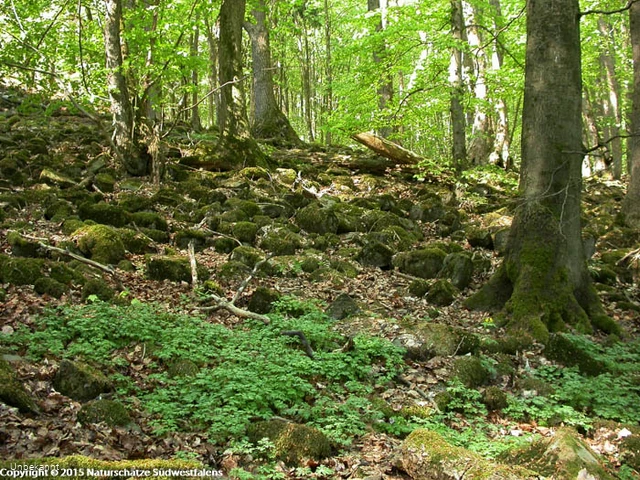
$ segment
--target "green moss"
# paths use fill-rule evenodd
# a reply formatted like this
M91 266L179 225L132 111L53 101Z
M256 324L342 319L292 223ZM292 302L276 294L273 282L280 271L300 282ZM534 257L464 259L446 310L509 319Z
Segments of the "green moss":
M437 276L442 268L447 254L441 250L436 248L427 248L400 253L393 258L393 265L402 272L416 277L429 279Z
M73 205L69 202L64 200L58 200L54 201L47 206L44 213L45 219L50 220L56 222L62 221L74 214L74 209Z
M234 224L232 230L233 236L241 242L251 244L255 243L254 242L258 231L258 227L255 223L249 222L239 222Z
M590 317L591 323L595 328L605 333L610 334L621 336L624 333L622 328L617 322L607 315L603 313L599 314L595 314Z
M165 218L158 214L153 212L137 212L130 215L130 222L135 224L137 227L163 231L167 232L168 228L168 224Z
M170 378L183 377L192 377L196 376L200 369L197 364L190 360L186 359L178 359L169 366L167 373Z
M75 231L85 226L84 222L76 218L72 218L64 221L62 226L62 230L63 234L71 236Z
M0 254L0 280L5 283L10 283L14 285L32 285L40 278L44 276L43 272L46 262L40 259L26 258L14 258Z
M596 376L611 369L611 366L599 358L593 344L580 336L561 334L551 334L545 349L544 354L548 359L557 361L566 366L577 366L581 372L587 375Z
M116 264L121 260L125 258L125 248L118 231L105 225L94 225L92 226L84 227L74 233L74 238L81 252L93 260L103 264Z
M141 195L126 193L119 196L118 205L124 209L129 212L139 212L143 210L147 210L151 208L153 204L150 199Z
M40 255L38 242L29 240L25 238L17 232L13 231L8 233L6 238L11 248L12 255L22 257L39 257Z
M79 362L73 362L65 359L61 361L59 369L53 381L54 388L59 392L77 401L86 401L94 399L100 394L107 393L113 390L113 386L101 372L86 364Z
M250 440L255 443L264 438L269 438L274 445L274 454L276 458L283 461L290 466L300 466L303 459L309 459L320 460L327 457L331 454L331 446L327 437L317 429L304 425L275 420L254 423L249 427L248 434Z
M79 215L82 220L92 220L98 223L118 227L122 227L129 221L129 215L122 207L101 202L101 203L96 204L86 202L80 205L79 210Z
M41 294L47 294L53 297L58 298L62 297L64 294L68 293L68 287L52 278L44 277L40 277L34 284L34 289L37 293Z
M125 407L118 401L103 399L99 399L87 403L82 406L77 415L78 421L83 424L104 422L107 426L125 426L131 424L131 419Z
M90 296L95 296L99 299L106 302L112 300L115 294L114 290L110 287L108 283L101 278L92 278L87 281L84 285L81 294L83 300L87 300Z
M176 247L187 250L189 243L193 242L195 251L202 251L206 247L207 243L207 236L204 232L200 230L190 229L185 229L187 230L182 230L176 233L174 240Z
M323 206L320 202L314 202L298 211L295 218L297 225L304 230L310 233L324 234L329 233L337 233L339 225L338 217L332 208Z
M424 345L424 348L429 352L431 357L438 356L467 355L465 354L476 352L479 347L480 343L478 336L461 328L446 325L438 323L423 322L416 329L416 333Z
M249 200L245 200L235 197L230 198L225 202L224 207L227 210L239 210L245 213L248 219L249 219L261 213L259 206L254 202Z
M108 173L98 173L94 179L94 183L100 191L107 193L113 193L116 181L112 175Z
M297 249L301 248L302 244L302 238L298 234L293 232L286 228L281 228L268 231L262 239L259 246L264 250L276 255L294 255Z
M229 253L239 245L234 239L226 237L219 237L214 240L213 243L215 251L219 253Z
M146 275L148 279L161 281L168 280L178 282L183 281L189 283L192 281L192 277L190 261L188 257L154 256L146 256ZM198 278L201 279L208 277L208 272L202 267L198 266Z
M330 267L336 271L341 273L347 277L352 279L357 277L359 273L359 269L351 261L336 259L332 259L334 260L330 260Z
M447 280L442 279L435 282L430 288L425 297L428 302L438 306L446 306L452 304L459 291Z
M264 287L258 287L251 296L248 305L248 309L253 312L264 314L268 313L273 309L272 304L280 299L281 297L280 293L274 290Z
M16 407L20 412L27 413L34 413L38 412L38 407L34 401L24 388L21 383L17 378L15 372L9 363L0 358L0 401L10 406Z
M632 435L623 439L620 445L620 449L621 453L620 458L622 463L640 472L640 435Z
M496 411L501 410L507 407L507 397L505 393L498 387L494 386L490 386L483 392L482 397L482 401L489 411Z
M431 285L431 283L423 279L416 279L411 282L408 288L409 294L415 297L421 298L428 292Z
M479 358L474 356L463 356L455 359L454 364L454 374L463 384L469 388L474 388L482 385L487 382L489 378L489 374Z
M237 246L232 252L229 260L239 262L249 267L253 268L263 257L260 251L252 247L246 246Z
M238 261L229 261L222 265L218 270L218 277L222 280L227 280L245 278L251 272L251 268L245 264Z
M118 233L126 251L135 254L141 254L148 253L151 248L151 241L147 236L133 230L124 228L126 229L119 229Z

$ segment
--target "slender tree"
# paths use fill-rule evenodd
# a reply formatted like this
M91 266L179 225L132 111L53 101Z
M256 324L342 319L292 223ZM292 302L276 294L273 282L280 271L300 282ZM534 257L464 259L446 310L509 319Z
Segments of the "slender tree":
M535 0L527 3L527 38L522 140L522 163L520 181L521 203L516 212L511 229L504 261L487 285L466 301L469 308L503 308L513 329L526 331L538 340L546 340L548 332L563 329L567 323L584 332L590 331L593 325L608 331L617 330L617 325L605 315L590 281L581 238L581 167L583 155L581 120L581 60L578 0Z
M449 79L451 91L450 96L451 130L452 128L452 155L454 164L456 168L461 170L467 163L466 138L466 120L463 105L464 90L462 73L463 71L463 58L462 49L464 23L461 0L451 0L451 29L452 35L456 44L452 48L449 69Z
M220 15L219 67L220 101L218 112L218 121L220 133L219 151L223 162L220 168L240 168L244 166L254 166L264 158L255 139L251 136L245 103L244 83L245 79L242 70L242 30L246 5L246 0L224 0L221 6Z
M299 143L300 139L287 118L279 107L275 97L269 33L266 15L266 6L264 0L260 0L258 5L251 13L256 23L244 22L244 26L249 35L251 42L252 61L254 118L252 124L252 134L257 138L274 140L287 143Z
M631 136L628 143L629 169L629 181L627 193L623 202L623 210L625 221L628 226L636 229L640 229L640 2L634 2L629 10L630 26L630 32L633 60L633 80L631 126Z
M376 45L372 54L374 63L380 68L376 69L381 72L382 77L379 85L377 89L379 111L384 112L392 100L394 91L392 78L390 73L383 62L387 54L385 41L381 38L376 41ZM387 6L387 0L368 0L367 3L368 12L376 12L376 21L375 30L378 35L385 30L386 26ZM389 137L393 133L393 129L389 124L384 124L376 129L376 133L383 138ZM389 120L383 117L383 123Z

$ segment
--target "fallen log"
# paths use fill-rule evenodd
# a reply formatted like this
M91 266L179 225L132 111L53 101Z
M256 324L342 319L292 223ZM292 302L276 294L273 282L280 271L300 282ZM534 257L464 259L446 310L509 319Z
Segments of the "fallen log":
M423 160L423 157L395 143L371 133L364 132L353 135L351 138L365 146L376 153L397 163L397 164L414 165Z

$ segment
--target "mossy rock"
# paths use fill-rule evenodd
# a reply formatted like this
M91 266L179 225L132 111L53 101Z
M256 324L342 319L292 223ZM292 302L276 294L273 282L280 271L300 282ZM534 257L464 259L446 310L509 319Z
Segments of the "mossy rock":
M190 283L192 280L192 276L190 260L188 257L174 256L150 255L146 257L146 275L148 279L160 281L164 280L168 280L176 282L185 282ZM204 279L208 277L208 272L204 267L198 266L198 279Z
M148 237L155 242L160 244L164 244L169 243L170 238L167 231L158 230L149 228L140 228L140 232Z
M396 251L405 251L411 249L413 245L417 242L422 235L416 235L399 226L392 226L377 232L372 232L365 236L366 239L380 242Z
M561 479L586 479L611 480L615 477L608 473L603 466L603 461L579 436L575 431L569 428L564 427L557 430L553 436L540 439L527 447L509 452L502 457L510 463L530 468L538 472L543 476Z
M88 280L87 280L82 289L81 295L83 300L87 300L91 297L96 297L102 301L107 302L113 299L115 295L115 292L105 280L101 278L93 278Z
M4 302L6 301L7 293L3 288L0 288L0 302Z
M414 480L454 480L462 478L467 478L477 480L533 480L539 478L537 474L524 468L496 463L482 458L477 454L461 447L454 446L446 442L438 433L424 429L416 429L406 438L401 447L402 462L404 469Z
M37 241L29 240L25 238L17 232L13 231L8 233L6 238L11 248L12 255L20 257L30 257L35 258L41 256L40 252L40 248Z
M163 231L167 232L168 228L168 224L165 218L157 213L151 212L137 212L132 214L131 214L129 218L131 223L135 224L137 227Z
M454 367L454 374L467 388L476 388L486 383L489 379L489 373L482 363L481 359L475 356L463 356L455 359L453 367Z
M338 220L338 224L337 233L362 232L366 230L365 222L362 219L367 210L352 204L344 203L338 203L332 207L332 209Z
M9 363L0 358L0 401L8 405L16 408L23 413L38 413L39 409L34 400L25 389L21 382L17 377L13 368Z
M143 234L130 229L119 229L118 232L126 251L127 251L133 254L142 254L149 253L152 249L152 243L149 237Z
M409 284L408 289L409 294L415 297L420 298L424 297L428 292L431 286L431 282L423 279L415 279Z
M216 252L221 253L230 253L239 245L234 239L226 237L220 237L213 240L213 245Z
M104 172L97 174L94 179L94 183L99 190L106 193L112 193L114 192L116 180L111 174Z
M174 207L184 203L184 197L179 193L170 188L162 188L151 197L151 201L153 205L162 205L172 207Z
M108 380L101 372L83 363L70 361L65 359L61 361L59 369L53 380L53 386L58 392L75 400L83 402L95 399L98 395L111 392L113 388L112 384Z
M260 248L277 256L286 255L294 255L296 251L302 246L302 237L287 228L276 228L278 229L269 230L260 241Z
M395 252L382 242L375 240L371 240L366 243L357 255L356 258L359 263L364 266L370 266L379 268L385 270L392 268L392 259Z
M328 307L325 313L330 317L336 320L341 320L357 313L360 312L360 308L353 298L345 293L340 293Z
M412 220L406 218L402 218L395 214L390 212L384 212L377 210L372 210L367 212L366 212L362 218L367 232L381 232L393 227L400 227L410 232L417 233L420 231Z
M506 394L498 387L494 386L489 386L491 387L486 388L482 395L482 401L489 411L498 411L503 409L507 407L508 403Z
M445 207L439 197L435 196L431 196L431 197L413 205L408 216L413 220L418 220L424 222L435 222L443 218L446 212Z
M238 222L233 225L232 232L234 237L243 243L253 244L255 240L258 230L258 226L252 222Z
M72 203L65 200L56 200L49 204L45 210L44 215L45 219L50 220L56 222L62 221L67 218L75 214L75 209Z
M235 197L227 199L224 205L225 210L239 210L245 213L249 219L261 213L260 206L259 208L258 204L250 200L246 200Z
M30 258L13 258L6 255L0 254L0 281L4 283L9 283L15 285L34 285L36 281L44 276L43 272L46 264L45 260Z
M327 282L331 283L335 287L343 286L345 283L345 276L341 273L330 267L322 267L312 272L309 278L312 282Z
M439 306L448 306L454 301L459 291L447 280L442 279L435 282L430 288L424 298L430 303Z
M248 310L256 313L263 314L269 313L273 308L273 303L277 301L281 298L281 294L275 290L264 287L258 287L251 296L248 303Z
M112 427L119 426L126 426L132 423L131 418L127 410L121 402L115 400L101 399L90 401L82 406L77 415L78 421L83 424L92 424L104 422L107 425Z
M205 249L207 245L207 236L204 231L192 229L188 229L186 230L182 230L176 233L174 240L176 247L183 249L188 249L189 243L193 242L194 246L194 250L197 252L201 251Z
M132 213L140 212L144 210L148 210L152 208L153 204L152 199L136 194L127 193L119 195L118 205L122 207L125 210Z
M73 234L76 231L85 226L85 223L77 218L71 218L64 221L62 225L62 233L69 236Z
M86 281L82 273L62 262L49 262L49 277L67 286L74 285L83 285Z
M474 265L469 255L465 253L451 253L444 259L443 268L440 275L446 278L450 279L452 285L459 290L465 289L471 282L473 274Z
M544 380L531 376L527 376L516 379L516 386L517 388L523 396L532 396L547 397L555 393L555 390L553 386Z
M586 338L562 333L551 334L545 348L544 353L545 357L558 362L566 366L577 366L581 373L592 376L596 376L611 370L612 366L608 364L599 357L596 350L596 346Z
M275 457L290 466L301 466L304 459L321 460L331 455L331 445L329 439L321 432L315 428L304 425L276 420L258 422L251 425L248 430L248 435L251 442L257 443L264 438L268 438L273 444Z
M245 211L238 209L233 210L228 210L221 214L219 218L221 222L225 222L231 224L239 222L250 221L252 217L248 215Z
M396 255L393 259L393 265L403 273L426 279L436 278L440 272L442 268L447 254L439 248L427 248L406 252L402 252Z
M128 223L129 219L129 214L122 207L102 202L96 204L87 202L81 204L78 210L79 215L82 220L92 220L100 224L109 225L116 227L122 227Z
M615 271L610 267L605 265L600 268L590 269L590 273L593 280L596 282L607 285L615 285L617 281L617 275Z
M622 463L640 472L640 435L631 435L623 439L620 445L620 459Z
M46 277L40 277L34 284L34 289L37 293L42 295L45 294L49 295L55 298L59 298L68 293L68 287L64 284L59 282L52 278Z
M125 248L118 231L105 225L91 225L76 231L73 236L79 249L82 253L98 263L107 264L116 264L121 260L125 258Z
M470 227L466 229L467 236L467 240L473 248L483 248L491 250L494 248L493 240L490 230L484 229L477 227Z
M252 268L243 263L236 261L229 261L219 267L217 273L217 277L222 280L229 281L229 280L245 278L252 272Z
M178 359L170 364L169 368L167 369L167 373L170 378L174 378L193 377L197 375L200 369L197 364L192 361L188 359Z
M343 260L333 258L335 259L330 260L330 267L335 270L343 274L347 277L352 279L357 277L359 273L359 269L357 265L352 262L348 260Z
M335 212L331 207L327 207L316 201L298 211L295 218L297 225L304 230L310 233L324 234L329 233L338 233L339 220Z
M431 353L431 356L440 356L463 355L476 352L480 345L480 340L478 336L461 328L435 323L425 322L416 327L416 334L420 340Z

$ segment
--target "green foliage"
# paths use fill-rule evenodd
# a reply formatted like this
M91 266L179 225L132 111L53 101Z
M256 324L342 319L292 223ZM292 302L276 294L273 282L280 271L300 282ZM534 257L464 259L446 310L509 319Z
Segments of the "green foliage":
M0 341L5 344L16 344L25 349L31 358L40 358L46 355L70 358L80 357L98 364L116 367L124 362L125 355L141 345L157 361L156 372L148 377L152 389L138 395L144 407L154 415L153 424L159 432L190 428L207 429L213 439L222 440L243 435L248 424L254 419L268 419L276 415L286 416L318 427L338 443L347 443L352 436L364 433L368 424L383 418L368 397L374 386L395 376L403 366L402 351L386 340L360 335L353 338L353 348L345 352L338 349L344 341L332 328L333 322L312 303L286 298L278 302L270 325L249 321L236 330L209 323L200 318L163 312L153 306L135 302L128 306L114 306L98 301L82 306L57 308L38 318L35 332L23 329ZM190 360L202 368L193 376L170 376L165 367L180 360ZM280 335L283 330L303 331L315 353L315 360L308 357L296 338ZM118 391L136 393L137 387L119 377Z

